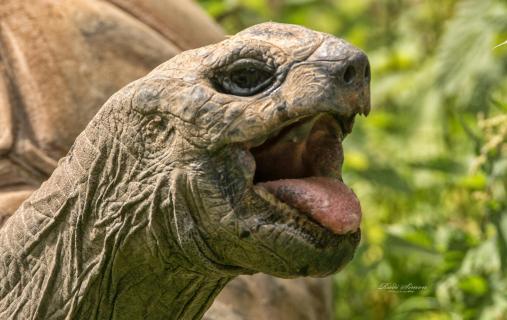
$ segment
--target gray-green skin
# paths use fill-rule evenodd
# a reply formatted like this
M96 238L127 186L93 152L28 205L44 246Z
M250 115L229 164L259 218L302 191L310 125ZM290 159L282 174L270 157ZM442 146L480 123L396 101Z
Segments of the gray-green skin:
M25 202L0 230L0 319L199 319L226 283L236 275L263 272L280 277L323 276L336 272L351 259L358 240L358 232L344 235L334 234L276 198L253 182L255 162L248 148L293 122L322 113L329 113L349 124L357 113L367 114L369 110L369 85L357 82L343 83L343 72L351 60L367 61L363 53L340 39L297 26L272 23L265 23L250 28L220 43L179 54L144 77L128 85L110 98L79 137L48 180ZM218 92L213 80L238 59L257 59L274 70L276 78L270 86L256 95L245 97Z

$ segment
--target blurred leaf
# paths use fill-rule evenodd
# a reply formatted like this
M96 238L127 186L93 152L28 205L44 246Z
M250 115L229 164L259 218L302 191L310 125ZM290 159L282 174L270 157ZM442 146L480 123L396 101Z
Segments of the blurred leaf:
M486 280L480 276L474 275L476 276L469 276L464 278L460 280L459 285L460 289L464 291L466 293L479 296L484 294L486 293L488 289L488 285Z
M411 162L410 165L413 168L418 169L422 169L440 171L451 173L463 173L464 169L463 164L453 159L445 157L438 157L436 158L432 158L428 160Z
M360 152L354 151L348 151L346 155L345 162L344 166L353 170L359 171L363 171L367 169L369 167L369 163L368 159L366 155Z
M458 183L460 186L473 190L480 190L485 188L487 184L487 179L485 175L478 173L474 175L469 175L461 179Z
M396 309L396 313L410 313L411 311L432 310L438 309L439 305L435 298L427 297L423 297L415 296L407 299L398 305Z
M405 254L408 252L413 255L419 254L423 255L427 258L431 258L433 260L440 260L441 256L434 250L430 248L425 244L418 243L419 241L414 242L414 238L410 239L406 239L389 233L386 242L391 248L397 250L401 250Z
M410 185L406 181L403 177L402 177L393 169L389 167L371 167L366 170L357 172L362 178L370 181L370 183L389 188L399 192L407 193L411 191Z

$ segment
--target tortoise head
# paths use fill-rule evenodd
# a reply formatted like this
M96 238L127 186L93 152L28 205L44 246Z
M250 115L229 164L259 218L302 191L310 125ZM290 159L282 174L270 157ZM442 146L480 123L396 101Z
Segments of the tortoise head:
M360 238L361 209L357 198L341 180L341 168L343 160L342 140L351 131L356 114L368 115L370 71L368 60L364 53L341 39L297 26L265 22L247 29L219 43L182 53L157 68L145 77L126 87L110 100L98 116L136 159L138 182L152 189L151 206L157 208L157 218L152 220L150 226L160 239L171 238L191 261L198 255L213 266L245 273L259 271L282 277L290 277L303 275L324 276L336 271L350 261Z

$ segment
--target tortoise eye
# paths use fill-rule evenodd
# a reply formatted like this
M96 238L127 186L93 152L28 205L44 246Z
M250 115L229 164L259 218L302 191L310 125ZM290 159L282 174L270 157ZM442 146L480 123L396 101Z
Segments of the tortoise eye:
M273 81L275 79L273 70L264 63L254 59L241 59L228 66L216 74L213 81L217 90L223 93L241 96L251 96L261 92L267 88Z

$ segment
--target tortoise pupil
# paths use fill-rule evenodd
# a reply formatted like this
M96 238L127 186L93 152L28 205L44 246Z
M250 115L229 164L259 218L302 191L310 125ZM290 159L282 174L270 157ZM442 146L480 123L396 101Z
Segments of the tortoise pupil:
M239 87L246 89L250 88L254 88L268 79L270 75L267 73L255 68L248 68L246 69L242 69L232 73L231 76L231 81Z

